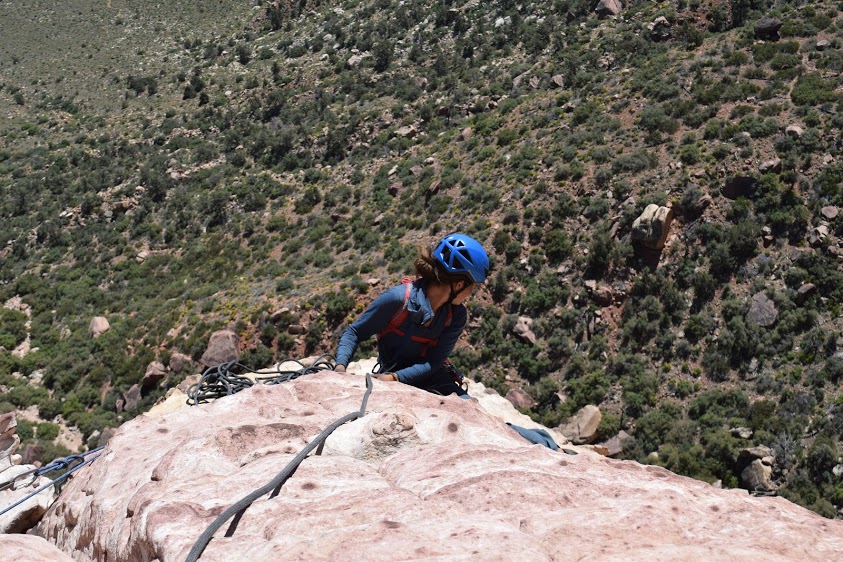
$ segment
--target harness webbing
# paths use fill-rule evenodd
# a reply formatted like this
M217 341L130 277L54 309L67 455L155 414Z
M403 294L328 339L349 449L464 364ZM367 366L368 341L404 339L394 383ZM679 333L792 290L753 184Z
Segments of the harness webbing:
M401 280L405 290L404 298L402 306L395 314L384 329L377 334L378 341L384 336L390 333L394 333L401 337L406 337L405 331L399 327L405 323L410 311L407 308L412 284L414 280L406 277ZM418 343L425 345L420 355L423 359L426 355L428 350L438 344L439 338L428 338L421 336L413 335L409 335L409 340ZM453 310L450 304L447 308L445 323L444 327L447 329L451 323L453 315Z

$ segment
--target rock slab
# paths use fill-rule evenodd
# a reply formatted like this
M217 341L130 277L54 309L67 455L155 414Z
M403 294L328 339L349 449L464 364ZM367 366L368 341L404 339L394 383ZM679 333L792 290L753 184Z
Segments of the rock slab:
M60 550L56 546L42 538L34 535L14 534L0 534L0 559L10 561L33 562L73 562L72 558Z
M308 457L274 498L261 497L247 510L230 538L221 530L202 554L202 562L229 560L318 560L479 559L548 561L585 559L647 561L686 560L831 560L843 550L843 522L826 519L780 498L752 498L744 491L721 490L656 467L604 458L584 451L574 456L528 444L500 421L486 414L475 400L436 396L401 384L375 381L366 416L339 428L318 455ZM278 386L257 386L218 401L155 418L140 416L123 425L114 435L103 455L72 480L36 530L78 560L183 560L200 533L229 505L270 480L314 435L341 416L359 408L364 389L363 377L328 373L313 374Z

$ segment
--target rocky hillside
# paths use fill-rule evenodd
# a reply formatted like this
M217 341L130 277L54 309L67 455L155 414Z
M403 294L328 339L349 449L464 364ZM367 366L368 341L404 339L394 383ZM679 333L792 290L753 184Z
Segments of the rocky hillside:
M841 3L760 0L645 2L558 0L519 4L507 1L180 2L177 10L144 0L114 0L93 5L0 2L0 18L17 23L0 41L0 190L0 301L8 304L0 316L0 411L29 409L22 435L35 457L51 458L63 449L53 441L60 423L75 426L90 445L101 431L146 409L200 360L212 332L225 327L236 332L245 364L261 367L281 358L332 350L340 330L379 292L407 272L416 245L458 229L481 239L493 255L494 270L488 291L471 303L471 322L454 362L471 376L507 395L547 426L562 424L587 405L600 408L600 425L591 440L622 439L624 456L729 487L742 485L741 451L765 446L762 493L777 493L832 518L843 505L839 435L843 426L840 249L843 166L841 159ZM648 208L663 221L634 223Z

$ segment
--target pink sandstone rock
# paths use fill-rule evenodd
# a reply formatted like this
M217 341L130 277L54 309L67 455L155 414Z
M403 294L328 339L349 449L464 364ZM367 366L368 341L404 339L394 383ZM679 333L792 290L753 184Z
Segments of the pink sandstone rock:
M202 562L241 560L371 560L424 559L673 561L831 560L843 552L843 522L828 520L780 498L753 498L743 491L718 489L656 467L603 458L585 451L571 455L528 444L500 421L484 412L475 401L429 394L402 384L376 381L366 417L342 426L327 442L321 455L309 456L274 498L262 497L248 509L231 537L225 537L228 524L222 526L201 557ZM275 386L256 386L231 397L157 417L140 416L119 428L101 457L72 480L36 530L78 560L183 561L196 540L217 515L246 494L270 481L302 447L331 422L359 407L365 384L361 376L320 373Z
M8 561L35 562L73 562L72 558L58 549L55 545L38 536L19 534L0 534L0 559Z

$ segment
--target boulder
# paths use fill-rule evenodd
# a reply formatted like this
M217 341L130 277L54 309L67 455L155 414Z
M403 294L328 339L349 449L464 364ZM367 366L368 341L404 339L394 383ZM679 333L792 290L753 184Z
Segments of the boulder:
M599 0L594 10L599 17L603 18L620 15L622 9L622 3L618 0Z
M758 39L765 40L779 40L779 35L778 33L784 22L776 18L764 17L757 21L754 27L755 35Z
M486 414L477 401L430 394L405 385L375 381L366 416L341 426L326 443L321 454L308 455L277 495L265 494L244 511L235 526L224 524L202 554L202 562L229 560L329 560L466 559L480 557L539 560L586 559L642 561L796 559L804 562L835 559L843 548L843 521L828 520L781 498L755 498L670 473L661 467L609 459L581 450L576 456L529 444L499 420ZM342 416L359 408L364 389L363 377L324 372L274 386L258 385L230 397L155 418L140 416L121 426L103 455L76 474L36 530L78 561L109 560L183 560L204 529L227 507L266 483L317 433ZM769 540L769 529L775 529L775 541Z
M200 363L206 367L214 366L231 361L239 361L240 357L238 336L232 330L220 330L211 335L208 346L201 358Z
M652 249L659 250L663 249L667 238L674 215L673 210L669 208L660 206L653 204L649 204L643 212L633 223L631 236L633 241L638 243L645 247Z
M741 197L748 198L753 195L757 187L757 182L756 178L749 176L732 176L726 181L721 189L722 195L728 199L735 200Z
M97 316L92 319L89 325L89 329L88 333L91 338L96 338L106 332L110 329L110 325L108 321L105 317Z
M519 388L511 388L507 393L505 397L510 403L517 408L528 409L532 408L536 404L534 399L526 392Z
M513 334L522 341L534 346L537 340L535 335L532 330L533 320L532 318L522 316L518 318L514 327L513 328Z
M660 16L648 25L650 39L656 42L661 42L669 40L672 36L672 27L668 20L663 16Z
M730 428L730 432L732 436L737 437L743 439L748 439L752 437L753 433L752 429L747 427L733 427L735 428Z
M772 449L765 445L757 445L757 446L741 449L738 454L737 465L742 468L746 466L755 460L767 460L767 464L772 464L772 460L774 457L774 453Z
M631 436L625 431L621 430L618 434L604 442L599 444L607 450L606 456L616 456L622 453L625 443Z
M821 210L821 214L825 219L829 220L833 220L837 218L839 214L839 207L835 206L824 206Z
M797 304L802 304L808 300L812 296L817 293L817 286L812 283L805 283L800 286L797 290L796 300Z
M10 561L33 562L73 562L73 558L60 550L53 544L42 538L34 535L20 534L0 534L0 559Z
M831 42L829 40L825 39L821 39L817 41L815 46L817 51L824 51L827 49L831 46Z
M100 447L105 446L110 440L113 436L116 430L110 427L105 427L101 432L98 438L96 447Z
M418 130L414 125L412 125L401 127L396 130L396 136L403 138L413 138L418 135Z
M747 319L762 327L768 328L774 326L777 320L778 312L773 301L763 292L758 292L751 298L750 305L747 315Z
M563 88L565 84L564 76L560 74L556 74L551 78L550 82L553 87L558 88Z
M140 387L135 383L124 395L124 402L123 409L128 412L136 410L142 397Z
M305 334L307 331L303 325L299 324L290 324L287 330L289 334L294 335L298 335Z
M741 481L744 488L754 492L771 492L778 489L772 480L772 467L763 463L761 459L756 459L749 464L741 473Z
M161 362L153 361L148 366L141 383L141 388L144 392L157 386L159 382L165 378L167 374L167 369Z
M763 174L772 172L775 173L780 173L781 169L782 162L780 158L777 157L770 160L763 162L759 167L759 172Z
M597 437L597 432L602 416L598 407L593 405L587 405L582 408L565 424L559 428L562 433L575 444L579 444L592 443Z
M809 230L808 239L809 244L813 247L818 247L822 245L827 239L829 234L829 228L825 225L820 225Z
M610 306L614 302L614 297L612 289L606 286L599 286L595 280L587 280L584 284L591 299L593 301L597 304L602 307Z
M269 321L274 324L276 324L280 322L284 319L289 317L291 311L290 311L289 307L283 307L277 310L276 310L269 315ZM349 217L345 216L343 220L345 220Z
M193 362L192 358L179 352L174 352L171 356L168 365L169 365L169 369L175 373L179 373L191 369Z
M792 138L797 139L801 138L803 136L804 132L802 128L794 124L791 124L786 127L785 131L786 135Z

